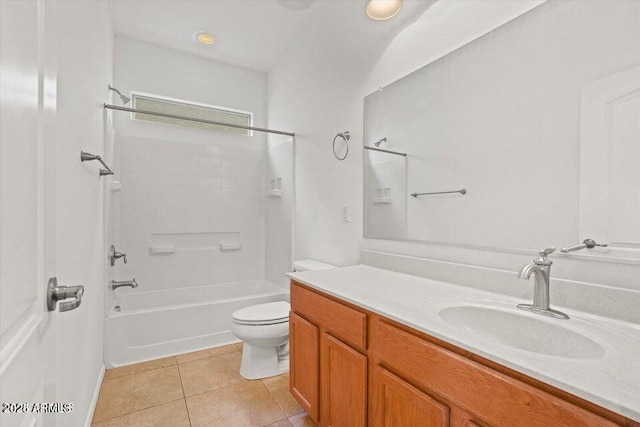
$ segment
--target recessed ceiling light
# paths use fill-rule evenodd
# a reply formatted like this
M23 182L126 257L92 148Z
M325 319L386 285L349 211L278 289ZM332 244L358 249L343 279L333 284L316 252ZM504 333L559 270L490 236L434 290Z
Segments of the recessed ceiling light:
M279 4L283 7L289 10L298 11L305 10L312 6L313 0L278 0Z
M366 8L366 12L369 17L375 20L384 20L389 19L393 17L398 14L402 7L402 0L369 0Z
M207 45L212 45L215 41L214 37L211 34L201 31L194 33L194 39L200 43Z

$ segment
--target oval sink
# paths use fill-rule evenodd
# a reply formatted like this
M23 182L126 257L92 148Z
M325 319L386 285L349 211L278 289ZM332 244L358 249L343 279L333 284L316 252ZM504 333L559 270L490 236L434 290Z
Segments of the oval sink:
M520 313L519 309L479 305L463 304L441 308L438 312L439 317L447 324L462 332L467 333L476 338L492 341L503 345L535 353L564 358L590 359L602 357L605 353L604 347L597 342L579 332L567 327L565 323L573 320L549 319L524 312Z

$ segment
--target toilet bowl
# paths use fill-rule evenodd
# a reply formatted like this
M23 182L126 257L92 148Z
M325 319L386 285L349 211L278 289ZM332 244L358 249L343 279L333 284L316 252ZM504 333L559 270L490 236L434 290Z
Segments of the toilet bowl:
M254 305L235 311L232 315L232 333L244 342L240 370L240 375L248 379L258 379L276 375L287 372L289 368L289 353L288 349L289 323L288 317L290 309L290 303L283 301Z
M289 371L289 318L290 304L285 301L279 301L245 307L236 311L232 315L232 333L238 338L244 342L240 370L240 375L248 379L258 379L278 375ZM335 268L335 266L314 260L309 259L293 262L294 271L320 270Z

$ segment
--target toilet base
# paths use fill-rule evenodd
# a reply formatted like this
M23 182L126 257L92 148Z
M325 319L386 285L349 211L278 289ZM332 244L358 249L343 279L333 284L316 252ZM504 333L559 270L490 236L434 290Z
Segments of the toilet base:
M289 371L289 365L288 342L278 347L260 347L244 342L242 353L241 365L239 373L243 378L252 380L264 378L282 374Z

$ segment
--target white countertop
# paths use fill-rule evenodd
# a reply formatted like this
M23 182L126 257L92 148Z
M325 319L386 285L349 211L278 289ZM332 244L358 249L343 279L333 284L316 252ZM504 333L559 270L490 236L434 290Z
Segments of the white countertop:
M328 270L288 273L289 277L320 291L386 317L484 357L640 422L640 325L628 323L567 309L560 309L570 316L570 320L546 319L550 322L569 322L561 324L569 329L575 325L583 330L587 329L590 336L604 347L604 353L598 357L585 359L550 356L515 348L462 331L449 325L438 316L436 306L441 301L453 301L458 298L462 301L481 300L505 305L531 302L499 294L439 281L399 273L363 265ZM533 314L527 314L536 317L546 317Z

